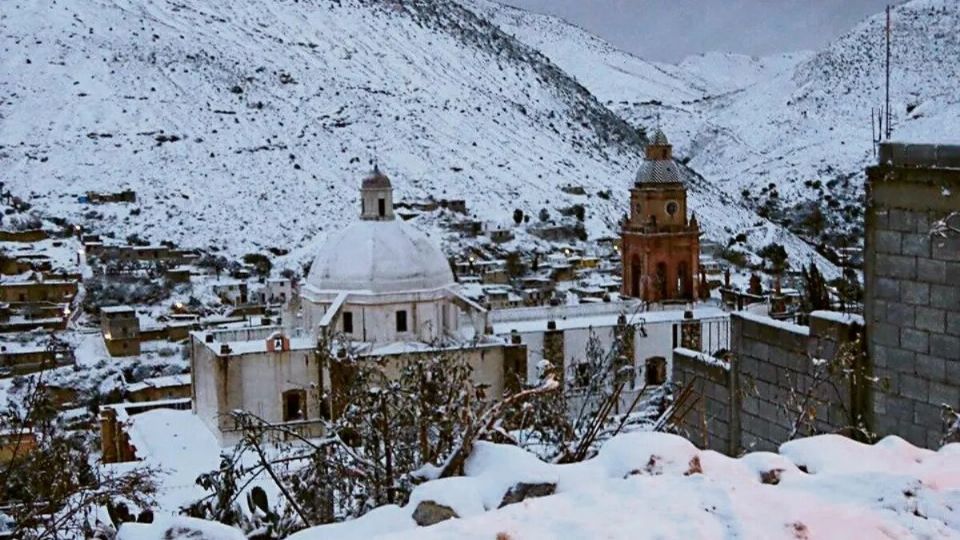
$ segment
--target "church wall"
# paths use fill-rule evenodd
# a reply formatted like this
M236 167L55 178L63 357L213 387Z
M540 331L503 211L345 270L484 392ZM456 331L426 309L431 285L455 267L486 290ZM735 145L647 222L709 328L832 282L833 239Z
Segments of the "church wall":
M680 333L680 320L672 321L662 321L643 324L643 332L639 324L635 327L633 340L634 380L633 388L641 388L645 381L647 360L651 358L663 358L666 364L668 380L673 372L673 349L681 344ZM572 366L585 360L586 348L591 332L591 327L578 327L558 330L563 334L563 357L567 367L565 375L568 382L573 375ZM728 319L696 319L703 337L702 348L711 352L724 348L729 348L729 326ZM537 365L544 357L544 338L547 331L545 322L543 330L519 333L521 343L526 345L528 354L527 371L528 382L535 382L537 378ZM615 325L594 326L592 331L599 338L602 352L609 351L613 344Z
M451 351L447 354L456 355L464 360L473 370L473 381L477 384L483 384L488 385L487 396L491 398L502 396L506 389L506 357L505 352L509 346L489 346ZM417 354L403 354L401 355L386 355L378 358L384 363L383 372L389 378L397 378L404 363L416 360Z

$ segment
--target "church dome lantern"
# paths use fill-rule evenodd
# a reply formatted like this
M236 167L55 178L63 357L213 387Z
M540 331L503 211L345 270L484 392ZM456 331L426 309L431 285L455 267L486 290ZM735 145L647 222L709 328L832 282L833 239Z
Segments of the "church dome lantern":
M657 129L650 143L646 148L645 159L638 170L635 181L636 185L648 184L681 183L679 168L672 158L672 147L662 130Z
M392 184L387 176L380 171L378 166L374 166L374 170L361 182L361 220L376 220L385 221L394 219L393 198Z
M456 282L446 257L437 245L421 231L394 216L391 184L387 176L376 168L363 181L360 188L362 205L361 220L336 233L328 239L313 262L305 284L317 291L363 291L379 294L442 289Z

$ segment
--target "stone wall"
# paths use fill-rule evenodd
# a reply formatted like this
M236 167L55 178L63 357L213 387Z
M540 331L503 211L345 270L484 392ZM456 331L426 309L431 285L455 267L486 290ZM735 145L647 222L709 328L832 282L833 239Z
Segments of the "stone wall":
M873 426L879 435L896 434L916 445L937 447L943 434L941 415L943 405L960 407L960 235L949 231L945 236L931 235L934 222L960 209L960 146L886 144L881 146L880 164L867 169L868 206L866 215L865 262L865 313L868 324L868 344L875 375L881 382L873 396Z

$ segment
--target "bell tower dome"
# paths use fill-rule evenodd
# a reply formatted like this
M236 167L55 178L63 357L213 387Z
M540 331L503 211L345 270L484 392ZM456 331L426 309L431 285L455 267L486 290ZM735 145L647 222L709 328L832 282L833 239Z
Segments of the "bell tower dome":
M361 190L361 220L388 221L394 219L393 196L392 186L389 178L385 175L375 166L373 171L362 181Z

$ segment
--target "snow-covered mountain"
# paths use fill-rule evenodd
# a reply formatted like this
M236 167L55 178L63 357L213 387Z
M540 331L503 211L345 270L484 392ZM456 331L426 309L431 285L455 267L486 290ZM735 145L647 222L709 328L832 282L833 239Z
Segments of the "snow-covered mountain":
M748 205L812 237L819 237L822 219L833 234L859 228L863 192L862 169L874 159L870 119L871 108L882 107L885 16L881 13L869 18L821 51L754 58L716 52L689 58L675 66L647 62L611 47L597 38L557 18L527 13L482 0L468 0L508 32L541 51L635 125L649 125L658 118L692 168L733 194L746 194ZM891 107L895 140L960 142L960 95L955 91L960 69L960 4L953 0L915 0L893 8Z
M472 213L485 220L506 220L515 207L535 214L539 209L584 204L591 236L613 233L626 207L626 192L642 156L642 137L551 61L460 4L445 0L236 1L102 0L57 3L10 0L0 12L0 165L7 187L45 213L87 223L97 229L198 246L216 245L234 254L274 247L292 249L291 259L304 261L330 231L357 214L356 186L374 158L393 179L399 199L431 196L465 198ZM813 252L796 238L758 216L693 173L692 203L709 237L726 239L734 231L756 228L755 247L777 240L805 259ZM110 191L128 188L137 191L138 204L89 206L79 200L87 190ZM682 88L673 75L653 67L650 74L671 94ZM564 184L584 185L587 197L560 191ZM606 198L595 195L608 189L616 196Z

